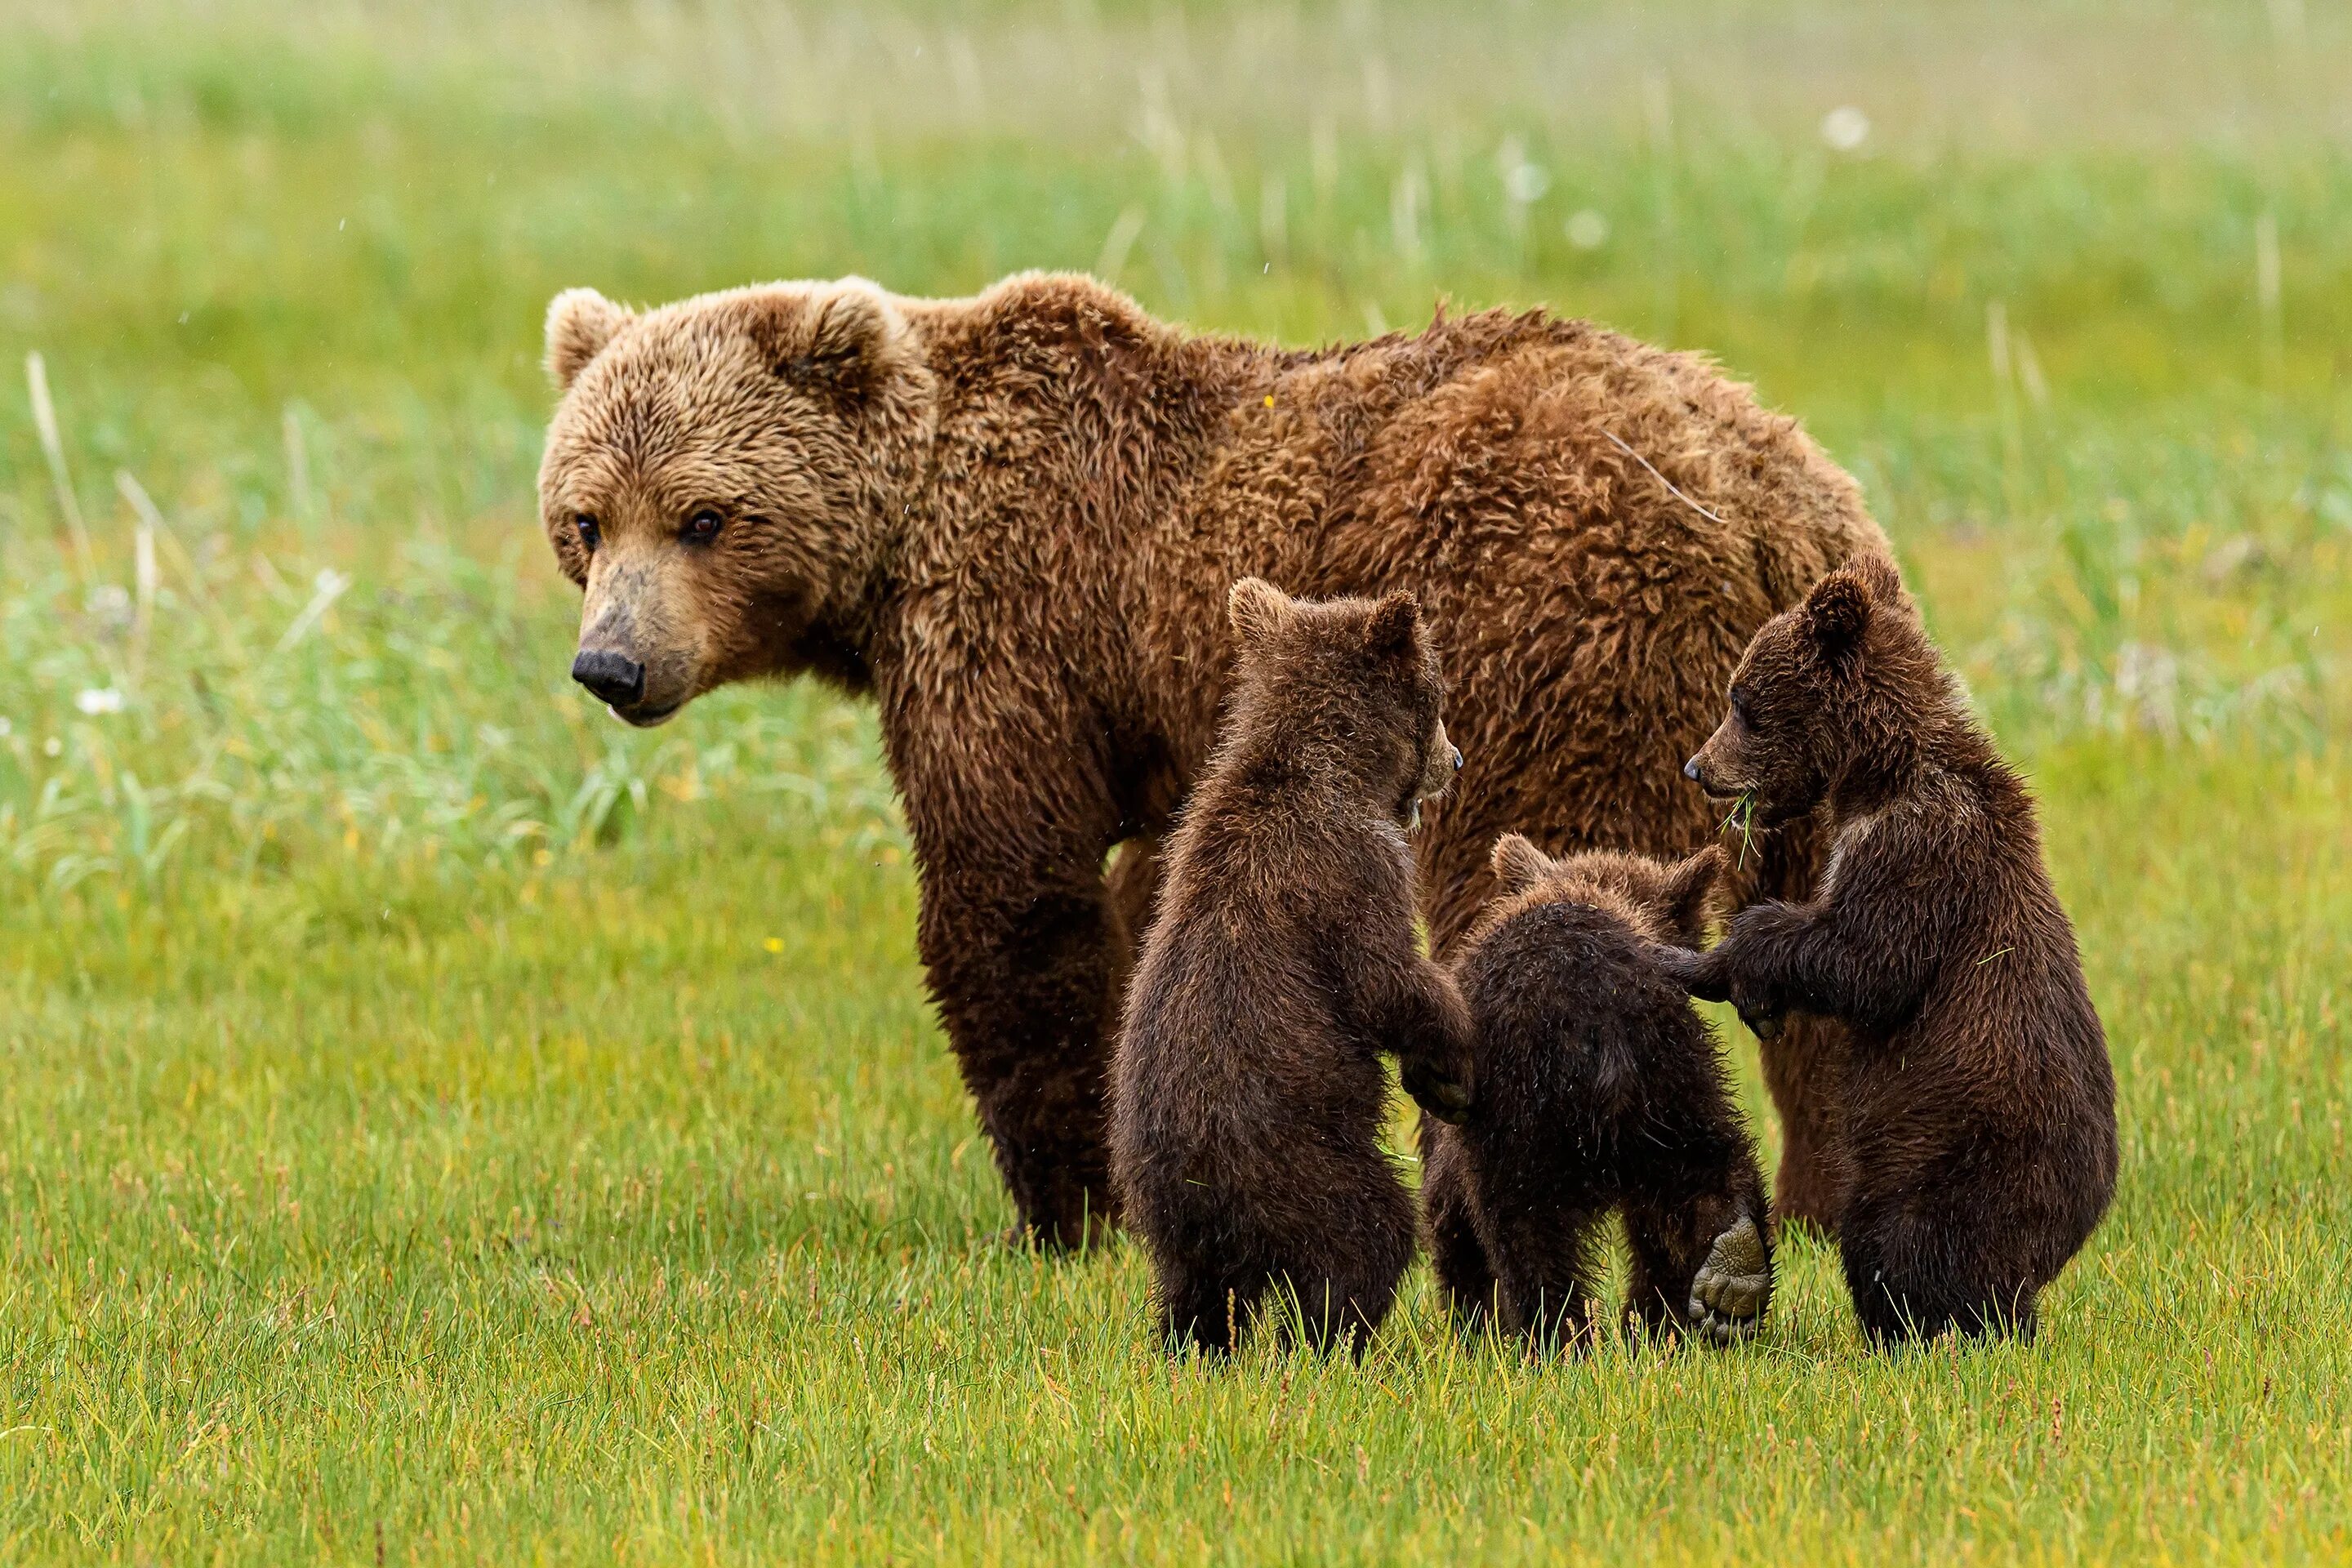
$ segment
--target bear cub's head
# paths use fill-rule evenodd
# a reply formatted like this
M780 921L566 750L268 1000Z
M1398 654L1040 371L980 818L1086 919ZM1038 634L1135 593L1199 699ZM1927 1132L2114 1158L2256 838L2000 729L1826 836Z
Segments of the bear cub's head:
M1491 854L1490 868L1504 891L1479 921L1480 931L1490 931L1516 915L1539 905L1568 902L1601 910L1645 941L1692 949L1701 944L1714 912L1714 893L1727 857L1719 846L1709 846L1680 860L1669 862L1612 850L1585 851L1557 858L1547 856L1522 835L1512 833L1498 838Z
M1269 750L1257 762L1313 773L1360 796L1409 829L1419 825L1421 800L1442 795L1463 763L1446 734L1440 712L1444 687L1437 654L1412 593L1398 590L1379 600L1347 598L1321 601L1293 599L1262 579L1245 578L1228 591L1228 616L1239 649L1228 733L1255 740Z
M1919 716L1941 700L1945 684L1936 657L1892 561L1874 552L1855 558L1825 576L1802 603L1771 618L1757 632L1733 674L1726 718L1683 771L1719 802L1749 802L1759 826L1780 824L1811 812L1888 729Z
M901 491L933 408L932 379L898 301L861 279L773 284L707 295L641 313L581 288L556 296L546 320L546 367L562 393L548 433L539 482L541 521L562 571L586 592L572 675L632 725L659 724L700 693L739 679L813 671L855 689L867 679L859 652L861 609L904 508Z

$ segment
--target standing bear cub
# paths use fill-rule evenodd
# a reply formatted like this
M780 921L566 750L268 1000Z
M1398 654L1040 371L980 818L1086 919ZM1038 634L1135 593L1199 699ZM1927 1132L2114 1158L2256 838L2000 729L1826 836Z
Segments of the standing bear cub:
M1380 1138L1388 1102L1381 1052L1400 1057L1407 1089L1433 1114L1454 1116L1467 1101L1468 1017L1449 976L1418 951L1414 867L1405 835L1461 764L1440 720L1440 670L1413 596L1295 602L1261 580L1241 580L1228 597L1240 655L1229 716L1171 841L1158 910L1135 971L1112 1079L1112 1171L1125 1215L1151 1258L1168 1342L1224 1352L1276 1291L1294 1298L1307 1337L1319 1350L1351 1336L1359 1351L1384 1317L1414 1247L1412 1203Z
M1492 1307L1502 1329L1541 1349L1586 1341L1605 1221L1622 1209L1631 1253L1627 1313L1654 1331L1671 1327L1727 1342L1754 1331L1772 1288L1768 1205L1751 1140L1733 1102L1713 1036L1653 955L1652 943L1699 942L1724 855L1714 846L1675 865L1604 850L1552 860L1516 833L1496 842L1492 869L1506 891L1481 913L1454 969L1473 1020L1476 1102L1459 1125L1435 1128L1428 1142L1423 1199L1436 1269L1458 1322L1476 1326Z
M2032 802L1944 670L1891 562L1874 552L1840 568L1758 633L1733 675L1727 716L1685 770L1715 797L1747 801L1760 822L1787 822L1823 806L1831 849L1820 890L1808 903L1761 902L1740 912L1713 951L1673 953L1668 962L1696 996L1730 1002L1763 1034L1789 1014L1825 1016L1845 1023L1853 1043L1844 1082L1844 1133L1855 1175L1836 1226L1848 1283L1862 1324L1874 1338L2034 1331L2036 1297L2089 1237L2111 1198L2117 1163L2113 1079L2102 1026L2088 996L2072 928L2049 883Z

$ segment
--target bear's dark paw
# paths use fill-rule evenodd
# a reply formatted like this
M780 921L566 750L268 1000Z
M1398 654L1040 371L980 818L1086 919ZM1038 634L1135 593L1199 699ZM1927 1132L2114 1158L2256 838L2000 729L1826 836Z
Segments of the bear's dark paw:
M1717 1238L1693 1280L1688 1313L1695 1332L1717 1343L1730 1343L1749 1337L1760 1324L1772 1288L1771 1264L1762 1234L1754 1217L1745 1215Z
M1465 1120L1472 1098L1468 1086L1428 1063L1411 1059L1402 1064L1401 1073L1402 1086L1426 1115L1456 1126Z

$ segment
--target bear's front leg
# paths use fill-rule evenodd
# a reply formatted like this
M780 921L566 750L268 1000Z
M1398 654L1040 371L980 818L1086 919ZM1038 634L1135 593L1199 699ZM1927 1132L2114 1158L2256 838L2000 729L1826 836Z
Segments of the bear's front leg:
M1469 1013L1451 973L1411 950L1411 930L1400 921L1387 953L1374 946L1360 958L1345 979L1348 1010L1357 1027L1381 1047L1398 1056L1402 1085L1426 1115L1457 1125L1466 1115L1475 1094L1474 1034Z
M1029 858L1012 868L977 860L961 845L953 849L925 848L919 943L936 1004L1028 1237L1049 1248L1080 1247L1117 1222L1108 1175L1106 1100L1110 1028L1105 1016L1117 969L1099 873L1101 849Z
M1649 951L1662 971L1696 998L1711 1002L1729 1002L1759 1039L1770 1041L1797 1000L1796 969L1816 921L1806 909L1776 901L1752 905L1737 916L1724 940L1704 953L1662 944L1652 944Z

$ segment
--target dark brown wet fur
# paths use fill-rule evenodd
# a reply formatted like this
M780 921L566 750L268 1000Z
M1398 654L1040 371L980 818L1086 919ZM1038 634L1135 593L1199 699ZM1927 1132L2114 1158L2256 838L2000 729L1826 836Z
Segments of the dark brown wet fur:
M1676 866L1601 850L1554 861L1516 834L1497 842L1494 868L1506 891L1479 916L1453 967L1473 1020L1475 1100L1458 1126L1439 1126L1425 1141L1424 1213L1438 1276L1457 1321L1475 1329L1489 1319L1538 1350L1589 1341L1610 1218L1622 1213L1630 1247L1627 1316L1651 1330L1728 1341L1752 1332L1766 1309L1771 1287L1770 1222L1760 1173L1713 1035L1654 957L1654 942L1700 941L1724 854L1713 846Z
M1205 762L1234 660L1223 595L1250 574L1319 598L1412 589L1447 655L1449 718L1470 764L1415 841L1432 936L1447 950L1491 892L1486 849L1513 827L1562 850L1615 845L1677 854L1711 839L1716 823L1674 768L1712 723L1727 676L1754 630L1854 551L1883 543L1853 484L1801 430L1698 357L1652 349L1591 323L1496 311L1441 318L1421 331L1307 352L1180 331L1083 278L1024 275L962 300L912 300L857 280L760 285L639 312L575 289L550 308L547 363L563 390L540 477L541 517L563 571L585 588L580 649L642 666L646 687L622 717L658 723L699 693L735 680L810 672L874 700L922 879L919 944L943 1023L1025 1227L1044 1243L1072 1244L1108 1214L1103 1095L1118 989L1156 879L1154 851ZM1833 1028L1796 1026L1774 1041L1765 1063L1788 1135L1779 1199L1826 1222L1840 1186L1818 1059ZM1802 897L1811 868L1801 835L1772 846L1761 888ZM707 510L721 526L705 540L687 526Z
M1459 760L1444 734L1439 669L1412 596L1301 605L1254 579L1235 585L1231 610L1244 651L1222 736L1169 844L1159 910L1140 952L1113 1071L1111 1140L1115 1182L1128 1222L1151 1259L1162 1331L1171 1343L1224 1352L1265 1308L1296 1311L1318 1349L1351 1337L1359 1352L1385 1316L1413 1247L1412 1208L1392 1158L1380 1143L1389 1097L1381 1054L1394 1052L1424 1108L1454 1115L1466 1097L1467 1017L1450 978L1416 946L1414 869L1406 834L1423 798L1443 791Z
M1758 816L1769 822L1818 814L1831 843L1820 893L1806 902L1763 901L1738 913L1719 946L1678 963L1695 994L1731 1002L1762 1032L1808 1013L1843 1020L1853 1041L1842 1100L1852 1184L1836 1227L1849 1286L1864 1330L1882 1341L1945 1331L2033 1333L2037 1296L2090 1236L2112 1197L2117 1161L2113 1079L2102 1026L2087 994L2072 927L2049 882L2032 801L1947 674L1891 562L1873 553L1835 573L1759 633L1731 681L1732 710L1690 765L1714 795L1752 794Z

